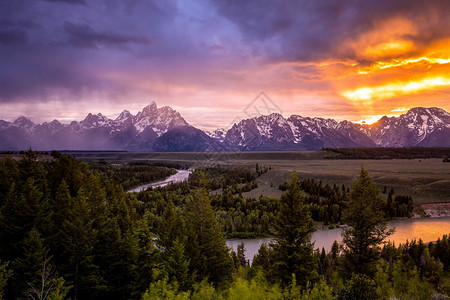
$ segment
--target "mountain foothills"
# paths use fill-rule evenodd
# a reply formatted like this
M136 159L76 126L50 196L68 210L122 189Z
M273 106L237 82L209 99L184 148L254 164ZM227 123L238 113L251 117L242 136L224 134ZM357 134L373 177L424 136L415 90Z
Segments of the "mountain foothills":
M288 118L276 113L243 120L226 130L218 129L213 132L205 132L190 125L178 112L167 106L158 108L154 101L134 116L126 109L114 121L100 114L89 114L80 122L74 121L69 124L63 124L56 120L36 125L28 118L22 116L13 122L0 120L0 150L21 150L31 147L37 150L116 150L170 152L237 151L317 150L325 148L376 147L450 147L450 114L444 110L436 107L429 108L417 107L398 117L383 117L377 122L371 125L361 125L346 121L338 122L332 119L303 117L298 115L293 115Z

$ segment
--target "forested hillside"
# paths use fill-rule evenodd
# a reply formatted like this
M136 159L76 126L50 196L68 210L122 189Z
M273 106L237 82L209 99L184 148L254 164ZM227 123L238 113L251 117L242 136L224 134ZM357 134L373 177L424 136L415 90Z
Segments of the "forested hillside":
M8 158L0 162L0 298L11 299L305 299L387 299L391 297L428 299L433 295L450 293L450 246L447 236L429 245L416 241L397 246L389 244L382 248L382 242L390 233L386 228L386 219L392 217L386 209L386 202L366 171L362 169L359 179L350 187L328 187L313 181L301 181L293 174L291 180L282 186L284 193L281 199L268 198L250 199L242 197L241 191L252 187L255 178L266 170L257 166L255 170L210 168L194 172L188 181L136 193L125 193L123 185L143 172L146 181L170 174L171 170L156 166L132 166L128 169L112 166L90 166L67 155L54 154L54 161L40 162L30 149L19 162ZM342 246L335 243L328 254L322 249L315 250L310 237L315 228L314 220L348 223ZM228 249L225 242L225 234L260 234L272 236L274 242L262 246L250 267L242 245L235 254ZM407 200L397 200L391 195L392 204ZM211 194L216 189L221 189L221 193Z

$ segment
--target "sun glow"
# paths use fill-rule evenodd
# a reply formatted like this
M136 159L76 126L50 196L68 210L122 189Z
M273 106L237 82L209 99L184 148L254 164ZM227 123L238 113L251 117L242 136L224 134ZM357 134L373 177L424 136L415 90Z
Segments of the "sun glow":
M368 47L365 51L365 54L374 57L376 57L388 55L399 55L404 53L412 49L413 48L413 44L409 41L393 41L389 42L386 42L378 44L377 45Z
M354 121L353 123L370 125L375 123L379 121L383 116L392 117L397 117L404 113L408 112L410 108L400 107L401 108L396 108L391 110L391 114L376 115L366 116L362 119L358 121Z
M401 59L394 60L390 62L378 62L371 66L364 68L359 69L358 72L360 74L369 74L374 72L380 70L391 68L406 66L415 64L426 63L430 65L433 64L450 64L450 59L435 58L423 57L413 59L407 59L399 60Z
M386 98L410 94L416 93L420 91L428 90L441 87L450 86L450 78L444 77L436 77L432 78L427 78L417 81L390 83L385 85L370 87L364 87L353 90L350 90L342 92L341 95L353 101L360 101L369 100L377 98Z

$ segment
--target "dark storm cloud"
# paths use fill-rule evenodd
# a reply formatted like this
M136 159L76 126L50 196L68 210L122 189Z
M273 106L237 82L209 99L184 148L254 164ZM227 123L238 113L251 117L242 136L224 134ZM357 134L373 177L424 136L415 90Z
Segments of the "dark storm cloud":
M84 5L87 3L83 0L45 0L43 1L52 2L64 2L70 4L79 4Z
M114 32L104 32L94 31L89 25L83 24L76 24L68 22L64 23L64 28L67 33L69 37L69 43L74 46L78 47L93 48L98 48L98 45L102 44L113 45L122 45L130 43L144 44L148 44L150 42L148 38L137 36L119 34Z
M214 13L200 2L193 4L182 1L145 1L141 0L125 1L85 1L85 5L62 5L56 2L28 0L8 2L0 0L0 56L2 68L0 68L0 102L27 101L46 101L53 98L62 101L80 100L87 93L95 93L99 98L102 93L114 94L119 97L136 88L128 85L120 76L128 77L138 73L145 77L173 80L175 72L191 73L193 68L198 73L200 63L205 64L209 54L216 51L209 51L209 47L213 46L218 49L223 46L215 40L209 40L214 33L219 35L225 30L211 23L208 19L215 18ZM231 41L221 38L223 43Z
M325 58L358 59L357 53L340 45L345 42L375 28L381 21L396 17L403 17L414 21L420 30L417 35L406 37L418 41L429 42L448 36L450 31L450 1L436 1L414 0L410 1L396 0L366 1L349 0L329 1L288 1L252 0L246 1L233 0L229 1L214 1L220 13L238 26L247 39L263 47L270 58L279 60L302 61L320 60ZM273 46L274 42L278 46Z
M220 1L205 0L197 1L158 1L136 0L123 1L103 0L22 0L12 1L0 0L0 102L57 100L68 101L83 99L84 93L107 92L127 100L128 91L142 88L144 92L158 90L161 94L170 93L170 87L175 87L183 93L190 89L194 95L199 90L241 88L250 79L255 78L251 91L276 80L276 75L260 83L257 75L262 74L265 65L289 62L312 62L310 69L298 67L286 72L285 79L289 84L290 76L300 85L307 81L320 81L314 63L334 59L341 61L347 59L369 64L369 58L362 57L355 47L348 47L347 43L376 28L381 21L399 16L415 21L419 33L404 37L418 44L428 44L450 35L450 1L417 1L384 0L378 1L341 0L307 1L238 0Z
M26 43L27 39L27 33L25 30L21 29L0 29L0 44L8 45L21 44Z

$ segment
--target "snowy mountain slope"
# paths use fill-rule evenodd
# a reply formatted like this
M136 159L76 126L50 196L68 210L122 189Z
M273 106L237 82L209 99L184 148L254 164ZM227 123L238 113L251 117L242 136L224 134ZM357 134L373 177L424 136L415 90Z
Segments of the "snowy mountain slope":
M442 109L434 107L429 108L417 107L410 110L405 114L398 117L384 117L372 125L365 125L368 136L374 141L377 146L390 147L426 146L430 143L445 146L450 145L448 141L450 137L448 135L450 127L450 114ZM436 142L441 139L441 142Z
M293 115L288 118L276 113L243 120L232 126L229 130L219 129L212 132L205 132L189 125L179 113L167 106L159 108L153 102L134 115L125 109L114 121L99 113L87 115L81 122L74 121L69 124L63 124L56 120L36 125L28 118L22 116L13 122L0 120L0 150L21 150L31 147L37 150L65 149L76 150L116 150L139 151L209 151L296 150L317 150L327 147L331 148L342 147L402 147L419 146L423 147L434 146L450 147L450 114L442 109L417 107L398 117L383 117L373 125L361 125L346 121L338 122L332 119L303 117L298 115Z

